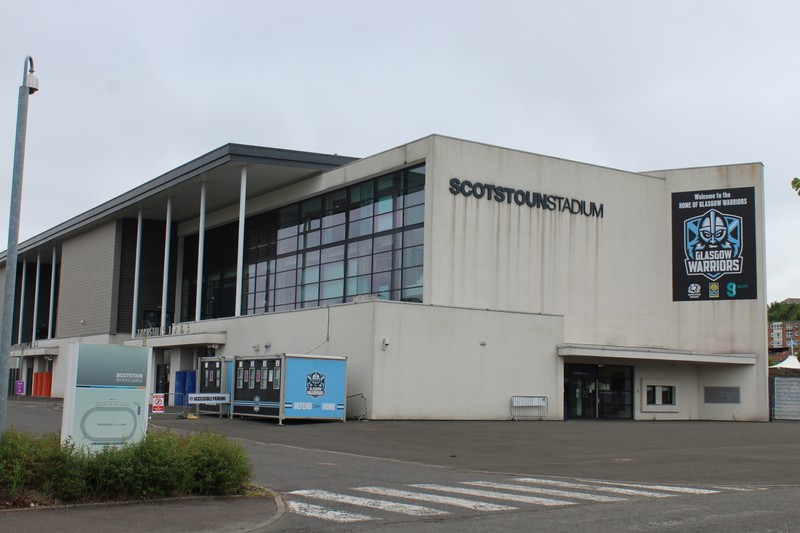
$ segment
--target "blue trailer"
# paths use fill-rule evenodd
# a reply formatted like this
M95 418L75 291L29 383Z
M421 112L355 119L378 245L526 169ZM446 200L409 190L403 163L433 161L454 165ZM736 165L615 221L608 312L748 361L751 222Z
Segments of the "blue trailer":
M233 415L272 418L277 418L280 424L289 419L345 420L346 386L346 357L338 356L281 354L273 356L259 356L237 357L233 360L233 371L230 376L233 390Z

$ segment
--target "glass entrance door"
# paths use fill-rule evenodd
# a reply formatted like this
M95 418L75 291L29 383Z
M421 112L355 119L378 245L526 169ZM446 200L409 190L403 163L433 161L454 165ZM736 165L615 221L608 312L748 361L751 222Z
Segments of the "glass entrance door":
M564 389L565 395L565 414L567 419L586 418L593 419L597 418L610 419L631 419L633 414L633 394L632 390L633 382L633 368L629 366L604 365L566 364Z

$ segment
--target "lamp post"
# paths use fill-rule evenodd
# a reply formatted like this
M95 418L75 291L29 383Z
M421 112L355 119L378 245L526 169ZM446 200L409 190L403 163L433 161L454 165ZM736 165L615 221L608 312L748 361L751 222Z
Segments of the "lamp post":
M10 356L15 294L20 210L27 120L28 97L38 90L38 80L34 73L34 65L32 57L26 56L24 65L22 83L19 89L18 107L12 180L5 275L5 286L3 298L2 323L0 331L0 437L5 433L9 382L9 360Z

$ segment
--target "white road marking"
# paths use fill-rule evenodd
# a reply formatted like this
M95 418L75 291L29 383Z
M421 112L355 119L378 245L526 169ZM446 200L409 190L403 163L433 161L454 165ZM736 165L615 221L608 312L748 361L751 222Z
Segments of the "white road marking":
M492 491L472 489L461 487L455 487L433 484L412 484L411 487L429 490L433 490L480 497L535 504L547 506L556 506L573 505L574 502L514 494Z
M516 510L517 507L496 504L441 495L423 493L380 487L358 487L357 490L379 495L417 500L429 502L456 506L473 510L484 511L503 511Z
M674 495L641 490L621 488L610 486L601 486L579 483L537 478L518 478L514 481L525 483L554 486L563 488L591 490L635 496L654 497L654 498L669 497Z
M584 480L603 485L610 485L635 488L650 489L672 492L686 493L691 494L715 494L721 492L717 490L699 488L674 486L631 483L619 482Z
M416 505L398 503L381 500L351 496L320 490L296 490L289 493L290 494L304 496L312 498L370 508L416 516L435 516L449 514L448 512Z
M542 494L546 495L585 500L603 502L615 502L627 500L625 498L584 493L537 487L491 482L478 481L476 482L464 482L464 484L489 488L505 490L513 490L523 492Z
M341 523L349 523L362 521L373 520L370 516L354 513L350 513L334 510L311 504L293 501L288 501L288 506L291 511L298 514L315 518Z

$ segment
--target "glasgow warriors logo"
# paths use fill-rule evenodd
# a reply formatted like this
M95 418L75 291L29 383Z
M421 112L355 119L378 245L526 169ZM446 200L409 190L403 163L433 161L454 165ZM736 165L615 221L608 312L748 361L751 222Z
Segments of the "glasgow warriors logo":
M306 375L306 393L307 395L315 398L320 397L325 395L325 375L316 371Z
M710 280L715 281L727 274L737 274L742 272L742 217L728 214L712 209L699 216L685 220L684 225L684 236L685 266L687 275L702 275Z

